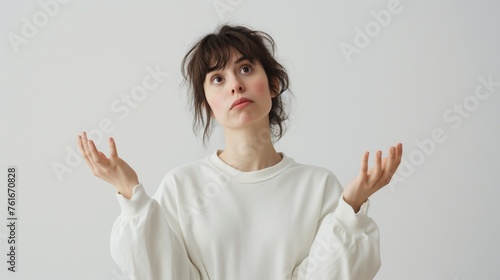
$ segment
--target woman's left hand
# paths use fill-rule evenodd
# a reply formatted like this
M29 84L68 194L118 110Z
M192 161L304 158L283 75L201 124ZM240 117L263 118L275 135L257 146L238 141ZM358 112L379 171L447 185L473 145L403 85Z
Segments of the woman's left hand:
M388 157L382 159L382 151L377 151L376 155L375 166L368 170L368 163L369 153L365 151L361 164L361 168L359 176L350 183L343 191L343 198L354 210L357 213L364 202L374 193L389 183L401 161L402 155L402 144L400 143L390 148Z

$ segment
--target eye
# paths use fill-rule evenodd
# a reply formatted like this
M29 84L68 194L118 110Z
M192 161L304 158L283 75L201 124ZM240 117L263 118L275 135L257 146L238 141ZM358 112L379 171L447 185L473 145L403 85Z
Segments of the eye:
M252 71L252 68L250 66L246 65L245 65L241 67L240 72L243 73L248 73Z
M224 79L220 76L217 75L212 78L212 83L214 84L218 84L222 82L223 80Z

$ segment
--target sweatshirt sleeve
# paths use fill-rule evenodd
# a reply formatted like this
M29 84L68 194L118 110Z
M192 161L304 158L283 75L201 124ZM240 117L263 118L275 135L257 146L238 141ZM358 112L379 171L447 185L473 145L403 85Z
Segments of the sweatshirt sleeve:
M182 238L175 233L167 220L164 212L158 201L148 196L141 183L133 187L133 193L130 200L117 193L116 195L121 209L121 213L114 223L111 231L110 246L112 257L127 278L133 280L157 280L200 279L199 272L190 260Z
M327 214L322 221L313 242L308 255L294 271L292 280L366 280L373 279L381 266L379 243L379 231L377 226L373 220L367 216L370 201L368 200L363 203L359 211L355 213L352 207L340 196L338 199L337 206L334 211Z

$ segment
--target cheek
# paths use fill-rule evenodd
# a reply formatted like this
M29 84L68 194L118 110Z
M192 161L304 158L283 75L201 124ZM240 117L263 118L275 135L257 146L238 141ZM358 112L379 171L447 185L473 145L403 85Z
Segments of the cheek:
M258 94L262 100L265 100L266 107L268 106L269 110L271 109L272 105L272 100L271 102L272 95L271 95L267 79L263 79L255 83L255 90L256 94Z
M214 114L221 108L223 107L223 100L219 97L216 95L206 95L206 98L209 105Z
M220 108L221 104L220 100L218 100L217 96L219 95L213 94L213 93L210 89L205 86L204 85L205 97L206 99L208 104L213 112Z
M269 91L268 84L266 80L261 80L257 82L256 81L255 88L256 92L262 95L267 95Z

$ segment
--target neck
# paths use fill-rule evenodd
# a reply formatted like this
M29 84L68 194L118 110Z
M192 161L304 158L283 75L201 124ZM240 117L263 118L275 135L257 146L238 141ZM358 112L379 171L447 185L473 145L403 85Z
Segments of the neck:
M270 135L269 123L266 125L255 125L237 129L225 128L224 131L226 147L219 156L225 163L241 171L254 171L266 168L274 165L281 161L282 157L274 148Z

